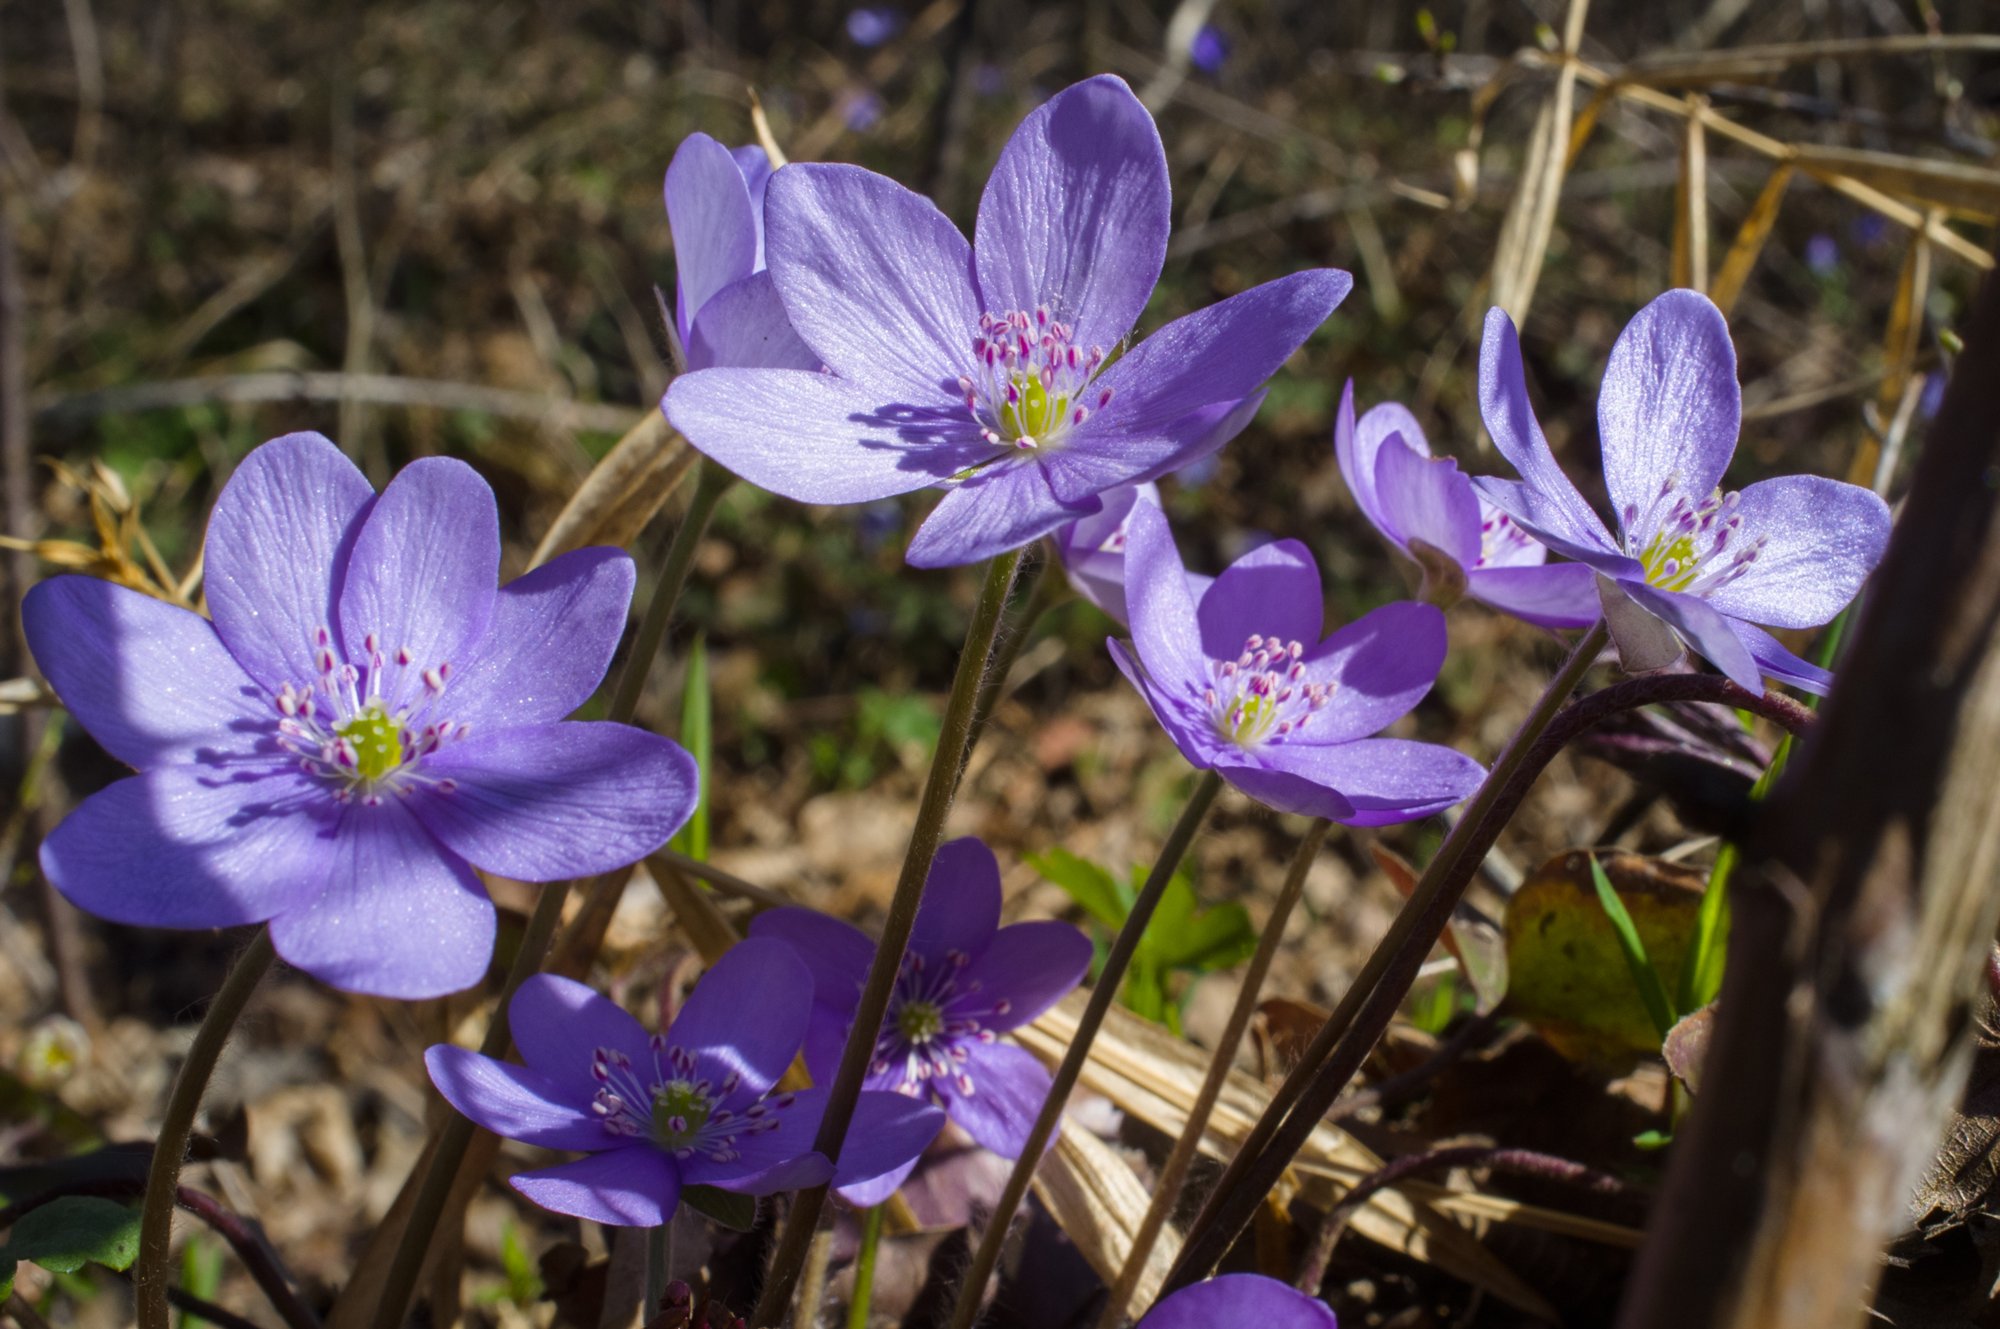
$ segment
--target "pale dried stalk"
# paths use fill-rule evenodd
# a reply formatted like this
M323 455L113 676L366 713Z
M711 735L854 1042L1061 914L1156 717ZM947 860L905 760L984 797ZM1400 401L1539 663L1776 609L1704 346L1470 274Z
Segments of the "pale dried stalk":
M1589 0L1569 0L1555 89L1540 111L1530 138L1530 155L1521 186L1504 220L1492 276L1491 301L1506 310L1517 325L1525 320L1545 260L1568 162L1575 88L1580 68L1577 56Z

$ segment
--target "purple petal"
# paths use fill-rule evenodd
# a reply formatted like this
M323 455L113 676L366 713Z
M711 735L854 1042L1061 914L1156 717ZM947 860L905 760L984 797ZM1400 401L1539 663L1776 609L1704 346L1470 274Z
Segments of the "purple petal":
M1058 530L1054 537L1067 579L1077 593L1121 625L1126 625L1124 525L1134 503L1143 502L1158 509L1161 500L1157 486L1149 482L1105 491L1100 497L1104 505L1098 513L1077 520Z
M600 1047L622 1053L637 1066L650 1066L653 1053L647 1032L632 1015L582 982L551 974L537 974L525 980L509 1003L508 1018L512 1038L527 1065L566 1093L588 1098L598 1087L592 1073L593 1055Z
M734 1148L742 1157L722 1163L699 1154L681 1164L686 1180L744 1193L766 1194L834 1180L837 1185L861 1184L912 1162L943 1127L945 1113L897 1094L865 1090L857 1101L837 1170L811 1148L823 1118L828 1090L815 1088L770 1099L769 1117L778 1127L736 1137Z
M1033 1055L1010 1043L998 1043L978 1049L963 1073L971 1078L974 1092L965 1094L961 1085L947 1097L949 1116L980 1145L1007 1159L1018 1158L1026 1145L1034 1123L1053 1083L1049 1071Z
M1254 1274L1228 1274L1183 1289L1162 1300L1141 1320L1139 1329L1212 1329L1224 1325L1254 1325L1261 1329L1337 1329L1336 1316L1326 1305L1277 1280Z
M1479 557L1481 541L1480 503L1469 478L1460 474L1455 460L1425 458L1395 435L1377 448L1377 494L1386 524L1385 531L1399 534L1403 543L1419 539L1444 553L1463 566L1470 567Z
M974 282L971 246L933 203L884 177L852 165L794 164L777 171L769 187L766 208L768 261L791 324L805 343L840 377L871 391L877 405L888 402L964 409L954 380L969 369L981 306Z
M1297 540L1279 540L1260 546L1232 563L1202 595L1197 610L1202 653L1212 660L1230 660L1241 654L1250 635L1273 637L1282 642L1298 641L1309 646L1319 642L1323 621L1322 585L1319 570L1309 550Z
M944 1127L946 1113L898 1093L866 1091L858 1099L854 1118L839 1152L835 1182L843 1186L854 1185L899 1168L918 1157ZM825 1093L816 1089L805 1094Z
M1147 703L1164 730L1189 761L1199 769L1209 769L1214 765L1217 752L1235 753L1236 749L1217 735L1211 722L1195 713L1186 696L1186 684L1166 688L1143 668L1125 642L1108 637L1107 646L1114 663Z
M1763 676L1819 696L1828 695L1834 676L1827 670L1797 656L1770 634L1751 624L1733 618L1726 621L1752 657Z
M246 755L269 744L277 718L270 696L243 671L206 618L132 590L92 577L65 574L40 583L29 589L20 608L27 639L37 664L65 706L106 751L129 766L147 768L171 762L213 763L223 755Z
M262 921L320 892L333 854L334 805L327 791L289 767L228 773L173 764L117 782L82 801L42 842L39 861L49 879L73 904L99 917L140 926L203 929Z
M286 961L335 987L363 994L410 999L436 997L472 986L485 975L492 955L496 910L470 867L433 840L400 801L392 798L376 807L350 803L325 853L327 885L318 898L274 916L270 926L275 949Z
M1461 753L1440 745L1393 738L1373 738L1326 746L1283 744L1266 749L1264 756L1275 766L1301 778L1338 790L1354 808L1350 814L1335 818L1350 825L1377 826L1415 820L1443 810L1471 795L1486 775L1482 767Z
M686 1184L710 1186L740 1194L760 1196L824 1185L834 1173L825 1157L811 1150L810 1130L802 1136L797 1132L736 1137L731 1149L739 1156L723 1161L699 1152L677 1162Z
M1112 400L1071 431L1061 450L1090 465L1057 471L1051 478L1059 497L1074 500L1115 485L1151 477L1181 443L1171 433L1192 411L1249 398L1328 317L1352 285L1347 272L1322 269L1299 272L1261 285L1173 321L1146 338L1097 377L1092 388L1112 391ZM1124 474L1105 475L1106 466L1124 467Z
M1017 454L988 466L947 488L944 497L920 526L905 554L910 566L929 568L953 566L979 561L1015 550L1095 510L1098 500L1091 496L1070 504L1060 501L1051 489L1048 472L1037 459Z
M1376 405L1356 422L1353 404L1353 382L1347 381L1336 415L1335 438L1336 459L1344 480L1366 518L1394 544L1403 544L1404 535L1390 526L1381 505L1377 485L1377 458L1382 444L1392 437L1400 437L1406 446L1425 458L1431 454L1426 439L1414 415L1399 403L1387 402Z
M274 691L288 681L304 685L319 677L314 658L316 631L334 626L336 600L351 548L375 493L364 477L331 442L316 433L297 433L270 440L245 457L219 496L209 522L205 547L205 594L218 634L250 676Z
M791 947L776 939L748 938L734 945L702 975L666 1033L667 1045L688 1052L701 1061L719 1064L740 1077L742 1089L724 1100L728 1105L764 1094L783 1075L802 1046L813 999L813 976Z
M690 370L718 367L776 368L814 371L820 367L819 358L800 340L789 322L769 272L757 272L722 289L701 308L684 343Z
M759 224L744 174L730 151L707 134L695 133L682 140L665 175L664 197L676 262L676 319L683 344L687 343L700 310L719 292L757 269Z
M1285 746L1339 743L1375 733L1411 710L1432 687L1449 647L1444 615L1436 606L1411 602L1395 602L1378 608L1331 634L1324 642L1308 650L1304 660L1309 680L1337 682L1330 701L1309 723L1286 740Z
M1762 677L1750 653L1722 613L1699 597L1626 581L1620 585L1635 603L1667 622L1689 646L1720 669L1728 678L1751 691L1762 692Z
M514 1175L509 1181L517 1191L544 1209L612 1226L655 1227L663 1225L677 1208L682 1181L673 1161L651 1144L635 1144L595 1154L561 1166Z
M1200 651L1201 630L1183 566L1164 513L1141 504L1128 517L1127 570L1127 601L1136 653L1147 674L1168 688L1207 677L1206 662Z
M1555 462L1529 401L1515 326L1503 310L1494 307L1487 316L1481 350L1480 385L1481 415L1498 449L1521 474L1533 496L1534 518L1505 501L1489 482L1480 483L1481 492L1540 535L1560 553L1579 548L1614 553L1619 551L1608 531Z
M1001 884L997 860L991 850L975 837L959 837L940 846L933 861L911 935L908 953L941 963L953 951L977 958L993 940L1000 924Z
M1003 1032L1031 1022L1076 987L1088 971L1093 952L1089 939L1073 925L1055 920L1042 920L1014 924L1000 929L966 972L960 990L967 993L976 983L978 991L958 999L953 1007L978 1012L982 1027ZM993 1011L996 1002L1007 1001L1009 1009L1003 1013Z
M1241 792L1276 811L1340 821L1346 820L1355 814L1354 805L1340 792L1314 779L1256 763L1257 759L1241 753L1234 761L1217 760L1212 768Z
M1073 325L1078 346L1113 348L1136 323L1162 271L1171 224L1170 189L1164 148L1151 116L1123 80L1104 74L1073 85L1028 114L1005 146L983 193L975 231L975 258L981 299L987 312L1031 311L1046 303L1056 319Z
M870 501L930 486L995 455L960 403L947 407L883 408L878 392L823 374L795 370L716 368L684 374L671 384L662 404L668 419L698 450L759 487L799 501L834 504Z
M1482 546L1477 566L1484 568L1506 568L1542 566L1547 560L1549 548L1523 531L1516 535L1514 525L1508 515L1481 494L1478 498L1482 537ZM1489 549L1483 538L1488 524L1508 523L1508 534Z
M1737 512L1743 523L1737 540L1762 540L1754 561L1738 578L1702 597L1721 612L1733 618L1784 628L1815 627L1828 621L1851 602L1882 557L1890 532L1891 514L1882 499L1866 488L1820 477L1801 475L1771 479L1753 484L1741 491Z
M1237 436L1254 418L1268 393L1261 389L1237 401L1211 403L1151 432L1121 437L1114 447L1106 447L1097 435L1078 447L1080 431L1041 458L1058 495L1096 494L1108 488L1150 481L1201 462Z
M868 1180L839 1188L836 1192L843 1201L858 1209L871 1208L884 1202L899 1189L915 1169L921 1159L920 1155L902 1165Z
M433 1083L454 1109L496 1135L542 1147L596 1152L625 1142L606 1131L602 1121L565 1100L564 1092L546 1077L527 1067L499 1061L453 1045L434 1045L424 1057Z
M1538 566L1474 568L1467 576L1467 594L1488 606L1532 624L1556 629L1588 627L1602 617L1593 570L1581 563L1566 563Z
M769 938L785 943L812 973L815 1002L846 1011L850 1021L875 952L875 942L858 928L813 909L790 907L767 910L753 919L748 930L750 938Z
M1644 576L1640 563L1593 536L1593 543L1577 543L1565 534L1570 520L1560 504L1551 501L1546 494L1527 483L1488 476L1473 477L1473 483L1482 501L1508 516L1548 550L1586 564L1613 577Z
M1623 329L1611 352L1600 389L1598 408L1605 481L1614 510L1627 536L1643 540L1654 529L1649 517L1667 494L1685 495L1699 503L1718 485L1734 452L1740 426L1740 400L1734 351L1724 316L1708 298L1693 290L1668 290L1641 309Z
M425 826L452 851L485 870L524 881L548 881L610 870L635 861L665 844L694 811L699 773L692 757L676 743L629 726L605 722L559 722L477 732L421 759L420 772L426 781L452 780L458 786L448 792L431 783L410 804Z
M411 662L406 668L391 664L383 692L390 708L416 701L424 693L423 671L449 663L454 670L470 661L491 617L496 594L500 550L497 507L490 487L471 467L452 458L426 457L411 463L395 476L369 512L355 541L339 600L339 629L350 660L359 665L369 659L364 640L374 633L383 652L393 660L406 650Z
M499 589L486 633L451 680L444 709L455 723L472 723L481 730L561 721L588 700L604 677L624 630L636 576L631 558L618 549L595 547L567 552Z

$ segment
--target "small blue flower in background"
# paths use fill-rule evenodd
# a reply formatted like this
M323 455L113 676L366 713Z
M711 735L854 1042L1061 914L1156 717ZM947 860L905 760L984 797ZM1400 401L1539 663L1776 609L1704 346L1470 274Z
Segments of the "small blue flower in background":
M81 909L117 922L198 930L269 921L275 950L293 965L348 991L417 999L463 989L485 975L493 947L495 910L472 867L520 880L549 881L622 867L664 844L693 811L698 777L691 757L673 742L622 724L565 722L602 680L624 627L635 576L630 558L612 548L573 551L497 590L500 529L492 489L463 462L433 457L407 466L380 495L330 441L299 433L265 443L245 458L216 501L204 553L210 620L94 577L60 576L33 587L22 605L31 650L64 705L113 756L141 771L84 800L43 842L40 859L51 882Z
M997 1037L1033 1020L1077 985L1089 969L1092 949L1087 937L1066 922L1036 921L1000 927L1001 885L997 859L981 841L968 837L942 845L934 861L865 1085L938 1105L979 1144L1006 1158L1018 1157L1051 1084L1051 1075L1031 1054ZM805 1050L807 1065L817 1082L830 1083L840 1059L876 945L861 930L815 911L784 907L757 916L750 936L788 945L813 973L814 1017ZM879 1203L899 1186L916 1162L867 1183L842 1185L842 1196L860 1207Z
M903 14L897 9L886 6L865 6L850 10L845 21L845 31L851 41L865 48L877 47L892 39L901 32L905 22Z
M1839 244L1830 234L1816 233L1809 238L1804 249L1804 261L1809 270L1817 276L1826 276L1837 270L1840 260Z
M1757 624L1799 629L1824 624L1849 603L1883 555L1891 518L1883 499L1859 486L1815 476L1786 476L1726 492L1719 487L1736 447L1742 413L1734 350L1721 310L1697 291L1673 290L1658 297L1633 316L1613 347L1600 389L1599 418L1604 477L1619 525L1616 539L1558 467L1529 405L1517 334L1502 309L1487 315L1480 376L1482 414L1498 448L1525 479L1480 478L1480 493L1556 552L1594 568L1603 610L1624 667L1635 672L1667 666L1691 647L1742 687L1762 691L1764 676L1823 694L1832 676L1790 652Z
M1338 1329L1335 1314L1323 1303L1278 1280L1254 1274L1229 1274L1181 1289L1163 1299L1141 1319L1135 1329L1239 1329Z
M736 944L702 976L667 1031L650 1036L630 1014L581 983L545 973L526 980L509 1005L509 1025L526 1065L501 1062L449 1044L430 1047L425 1058L434 1085L459 1112L496 1134L532 1145L586 1153L585 1159L511 1177L516 1190L546 1209L611 1225L656 1227L671 1218L685 1186L700 1185L755 1196L833 1182L858 1183L908 1166L942 1127L944 1113L897 1094L863 1092L836 1168L812 1149L828 1095L823 1087L781 1094L776 1087L807 1036L813 977L784 944L752 939Z
M1108 642L1114 659L1191 764L1216 773L1267 806L1357 825L1382 825L1417 819L1453 805L1471 794L1485 774L1471 759L1440 745L1373 736L1416 706L1434 683L1447 649L1444 615L1436 606L1404 602L1386 605L1321 639L1323 600L1319 571L1302 544L1288 540L1267 543L1234 562L1200 595L1192 592L1164 514L1150 504L1135 503L1126 518L1125 592L1133 643Z
M871 89L857 88L843 95L841 102L843 120L849 130L858 133L863 133L879 124L885 109L883 99Z
M1205 73L1212 74L1218 73L1228 59L1232 47L1222 32L1212 24L1204 24L1196 34L1190 46L1189 56L1192 64Z

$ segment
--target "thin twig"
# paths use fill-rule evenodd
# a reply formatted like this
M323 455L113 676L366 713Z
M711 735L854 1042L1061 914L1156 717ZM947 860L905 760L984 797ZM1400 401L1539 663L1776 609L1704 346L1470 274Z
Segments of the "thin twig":
M212 1197L188 1186L177 1187L176 1206L202 1220L229 1244L266 1297L291 1329L319 1329L320 1320L298 1297L291 1278L261 1231Z

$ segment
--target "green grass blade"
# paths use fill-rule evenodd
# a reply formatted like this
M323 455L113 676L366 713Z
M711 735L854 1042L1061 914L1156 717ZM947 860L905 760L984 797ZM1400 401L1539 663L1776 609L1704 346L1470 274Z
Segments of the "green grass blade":
M1664 983L1648 956L1643 942L1625 906L1593 853L1589 858L1593 882L1599 901L1613 924L1624 957L1649 1015L1663 1040L1676 1021Z

